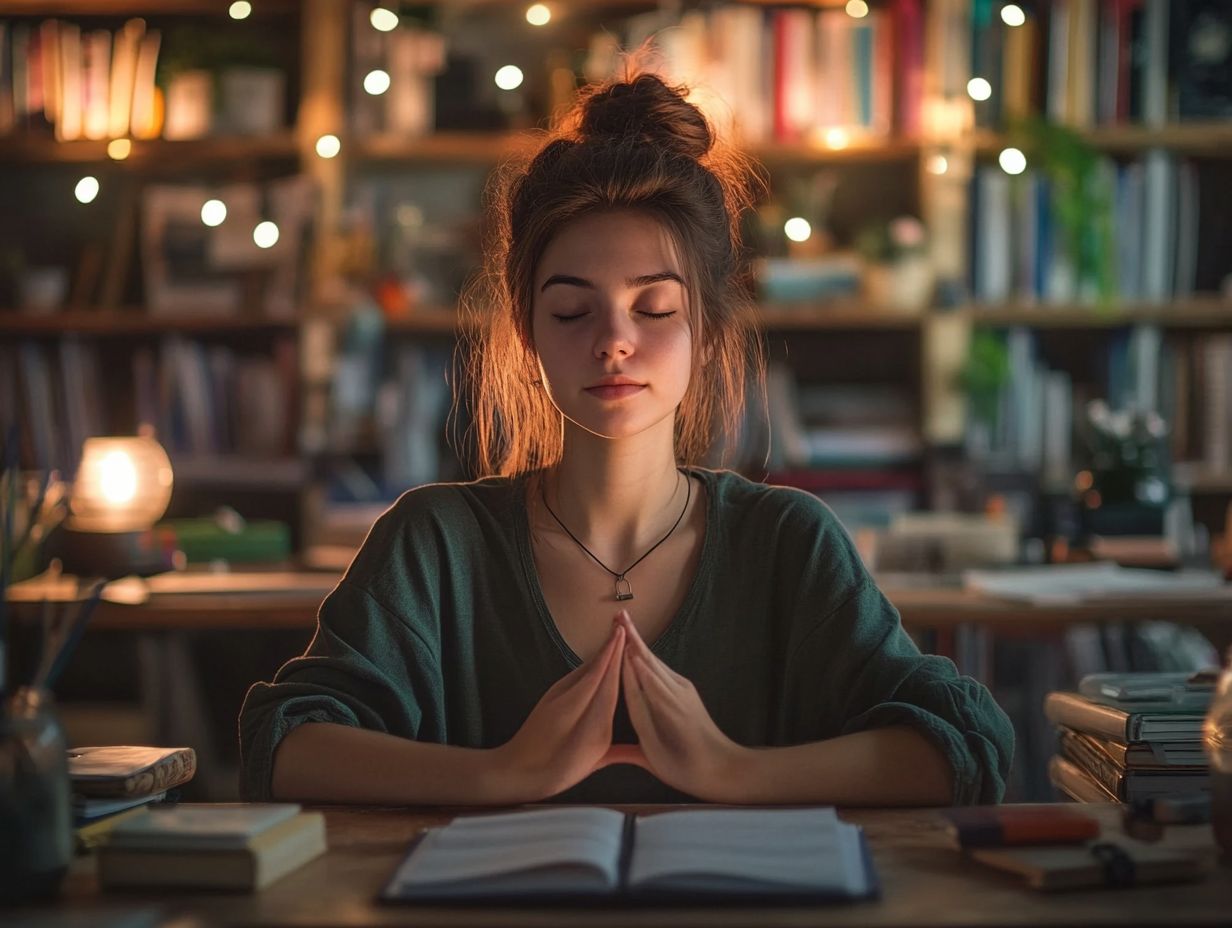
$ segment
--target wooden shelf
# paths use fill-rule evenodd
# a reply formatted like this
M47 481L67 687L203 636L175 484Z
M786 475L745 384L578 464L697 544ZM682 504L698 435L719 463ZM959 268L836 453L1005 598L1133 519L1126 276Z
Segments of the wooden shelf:
M231 489L262 490L298 490L304 487L310 477L310 466L308 460L293 457L275 458L229 454L214 455L171 455L174 483L194 487L219 487Z
M762 304L757 312L761 329L768 331L890 330L913 331L920 329L927 315L902 313L866 306L847 304L831 306L812 304Z
M1107 329L1136 324L1152 324L1171 329L1219 329L1232 328L1232 300L1212 296L1190 298L1165 304L1123 304L1106 309L1080 305L1032 306L1018 305L972 306L965 309L974 324L988 326L1024 326L1043 329Z
M291 330L300 324L294 319L271 319L254 316L232 317L213 315L187 315L180 317L165 317L151 316L140 310L94 310L63 310L47 315L26 315L10 311L0 312L0 336L58 336L66 334L78 334L102 336L126 336L148 334L202 334Z
M105 0L5 0L4 13L11 16L89 16L126 17L146 15L215 15L220 19L226 19L229 3L223 0ZM300 0L261 0L253 4L252 16L262 16L292 12L300 8Z
M1159 148L1180 153L1220 158L1232 158L1232 120L1172 124L1159 128L1151 128L1139 125L1107 126L1081 131L1081 135L1094 147L1110 154L1132 155ZM1011 143L1007 134L982 130L975 134L976 150L983 154L994 154Z
M344 141L344 154L360 162L394 162L416 164L440 163L445 164L490 165L510 157L529 155L542 143L543 135L534 132L485 133L441 132L418 138L408 138L390 135L376 135ZM919 157L920 145L917 141L904 139L854 138L846 148L832 149L819 142L753 144L748 147L749 153L760 160L773 164L795 163L882 162L904 161Z
M107 156L108 140L82 140L61 142L47 137L16 135L0 138L0 162L81 164L106 163L122 169L128 167L176 169L185 165L199 165L212 163L297 158L300 147L290 131L269 136L226 136L189 140L133 140L130 155L122 161L114 161Z
M461 320L457 312L447 308L418 309L406 316L385 321L387 326L391 332L410 334L455 334L461 326Z
M1204 469L1199 462L1183 462L1175 465L1173 475L1176 484L1194 495L1232 495L1232 472L1218 472Z

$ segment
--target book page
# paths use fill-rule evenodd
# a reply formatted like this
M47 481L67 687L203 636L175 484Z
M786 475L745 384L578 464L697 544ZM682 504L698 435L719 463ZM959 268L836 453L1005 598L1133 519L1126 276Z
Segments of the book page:
M533 885L543 891L550 883L556 888L598 882L598 888L617 886L624 814L603 808L572 808L462 817L441 828L432 829L401 864L391 883L395 893L443 883L472 882L476 891L504 891L509 888L524 889ZM560 878L544 873L528 881L520 877L512 882L501 877L549 868Z
M840 821L832 807L801 809L750 809L694 810L642 816L637 819L629 881L631 885L664 884L684 888L774 888L861 895L868 889L858 829Z

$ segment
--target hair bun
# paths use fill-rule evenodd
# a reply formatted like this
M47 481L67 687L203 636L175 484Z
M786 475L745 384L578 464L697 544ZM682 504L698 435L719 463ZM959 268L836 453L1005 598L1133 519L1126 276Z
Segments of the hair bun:
M643 73L630 81L607 85L586 100L579 130L585 141L612 140L631 140L663 146L678 153L698 159L711 149L714 138L707 120L698 108L686 100L682 90L670 87L657 76Z

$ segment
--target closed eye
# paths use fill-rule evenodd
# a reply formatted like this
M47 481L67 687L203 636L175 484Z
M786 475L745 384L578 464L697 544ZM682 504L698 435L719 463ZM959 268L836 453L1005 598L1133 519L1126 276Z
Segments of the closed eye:
M573 314L552 314L554 318L562 322L570 322L581 318L588 314L585 311Z
M664 319L676 315L675 311L670 311L659 313L644 311L640 315L653 319Z

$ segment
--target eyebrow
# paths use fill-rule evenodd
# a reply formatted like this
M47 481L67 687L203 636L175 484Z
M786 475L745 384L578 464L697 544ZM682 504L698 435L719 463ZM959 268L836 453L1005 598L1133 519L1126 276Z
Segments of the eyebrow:
M675 281L684 287L684 282L680 275L672 271L662 271L657 273L626 279L626 285L631 288L640 288L664 281ZM557 274L548 278L541 287L541 293L553 284L565 284L594 290L595 286L592 282L585 279L569 275Z

